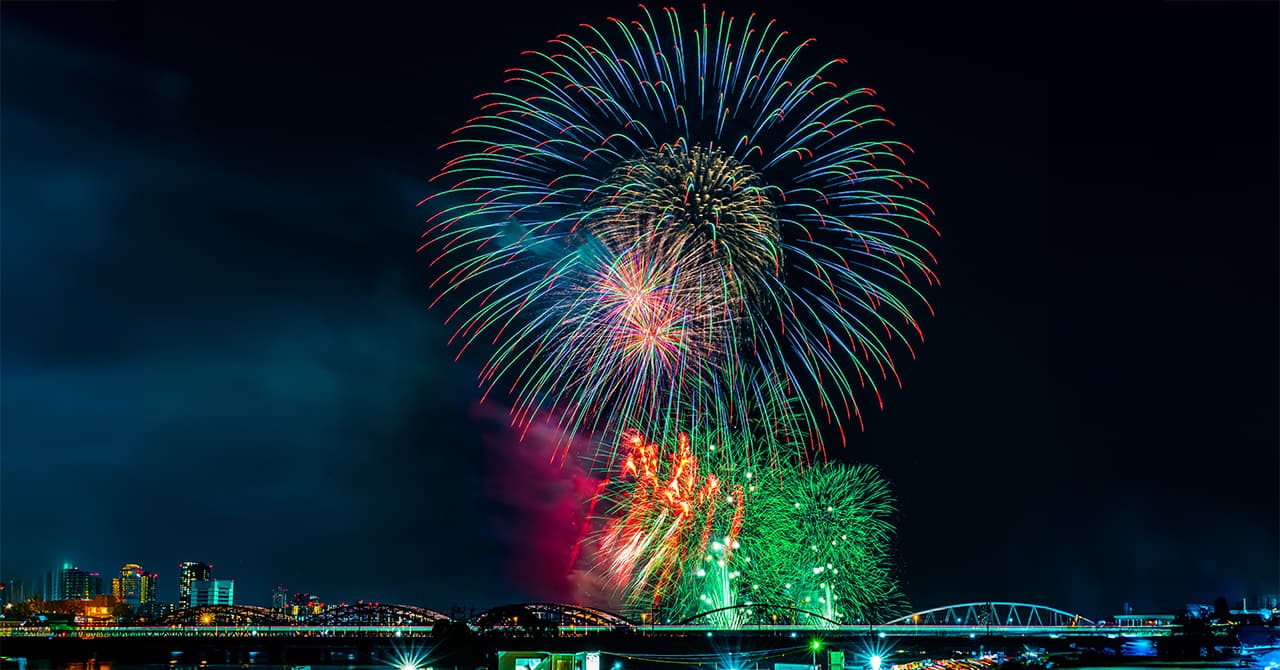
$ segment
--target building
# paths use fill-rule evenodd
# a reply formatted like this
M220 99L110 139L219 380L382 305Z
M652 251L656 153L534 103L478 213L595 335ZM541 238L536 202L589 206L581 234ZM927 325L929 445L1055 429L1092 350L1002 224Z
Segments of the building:
M147 622L151 622L175 611L175 604L156 601L144 603L136 609L136 613L140 620Z
M0 608L9 605L16 605L26 600L27 597L25 584L20 580L7 580L0 584Z
M529 670L533 668L544 668L548 670L600 670L601 653L597 651L567 652L521 651L498 651L497 656L497 670ZM620 668L620 664L615 664L613 668Z
M326 606L318 597L307 593L295 593L286 609L286 613L296 618L304 620L308 618L324 611Z
M1114 615L1113 620L1115 625L1125 627L1154 626L1169 626L1175 624L1175 615L1169 614L1135 614L1130 611L1124 614Z
M177 608L190 607L192 584L197 581L213 580L213 566L202 562L186 561L179 564L179 579Z
M157 600L156 595L158 577L157 573L147 573L140 565L131 563L123 566L120 571L121 576L112 580L112 596L120 602L135 608L147 603L152 603Z
M83 623L90 625L108 625L116 623L115 608L117 601L113 596L105 595L98 595L84 603L82 612L76 619L83 619Z
M57 569L47 573L44 588L44 599L49 601L88 600L97 595L101 588L101 578L97 575L80 569L76 566L68 563Z
M273 609L283 612L286 611L288 604L288 591L286 587L282 585L278 585L273 589L271 601Z
M234 605L234 580L211 580L200 580L192 582L190 586L190 594L189 607L197 607L207 605Z

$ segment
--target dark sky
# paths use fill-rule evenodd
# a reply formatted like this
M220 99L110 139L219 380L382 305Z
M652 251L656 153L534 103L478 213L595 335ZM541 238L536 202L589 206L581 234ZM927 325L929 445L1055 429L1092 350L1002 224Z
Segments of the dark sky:
M581 23L637 13L633 6L460 3L444 14L427 4L324 7L9 2L1 5L2 439L0 489L0 578L30 580L66 560L106 575L133 561L161 574L161 598L174 598L179 560L212 561L217 576L237 579L237 601L264 604L276 582L335 601L363 598L447 607L554 598L565 590L555 551L566 544L561 505L575 485L503 431L501 406L476 407L475 359L454 360L440 312L427 311L429 270L415 250L426 213L414 207L446 155L434 148L477 110L472 96L495 87L521 52ZM1045 603L1100 618L1130 602L1139 610L1170 611L1184 603L1280 593L1280 443L1278 428L1277 2L1168 2L1107 11L790 0L760 6L828 58L847 57L840 84L876 88L901 138L918 150L908 170L927 179L943 237L935 245L943 281L918 359L900 366L905 383L838 457L880 465L897 491L903 588L917 608L986 599Z

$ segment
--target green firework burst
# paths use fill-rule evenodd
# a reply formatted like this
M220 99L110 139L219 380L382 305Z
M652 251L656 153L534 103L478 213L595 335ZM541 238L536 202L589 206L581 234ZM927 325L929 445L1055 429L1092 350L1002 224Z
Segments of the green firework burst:
M752 496L741 533L742 555L753 559L742 563L742 573L751 585L753 601L792 606L843 624L877 621L905 606L893 575L892 551L895 533L892 521L895 501L887 483L873 466L828 463L781 471L779 480L765 482Z

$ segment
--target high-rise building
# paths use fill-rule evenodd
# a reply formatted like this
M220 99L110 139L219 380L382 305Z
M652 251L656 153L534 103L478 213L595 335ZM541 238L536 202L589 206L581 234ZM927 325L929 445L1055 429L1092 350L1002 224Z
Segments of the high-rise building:
M47 573L45 581L45 599L61 601L70 600L88 600L93 596L94 576L78 567L68 563L53 571Z
M89 573L89 588L90 600L104 595L110 595L104 589L104 581L99 573Z
M157 573L147 573L140 565L131 563L123 566L120 572L121 576L112 580L112 595L120 602L136 608L145 603L155 602L158 577Z
M316 596L306 593L294 593L286 610L286 614L302 619L321 613L325 608L325 604Z
M177 608L184 608L190 606L192 584L197 581L213 580L212 565L200 562L188 561L179 564L179 579Z
M157 594L157 590L159 579L158 573L153 572L146 575L143 585L142 593L143 597L142 603L146 604L158 602Z
M213 580L199 580L191 583L189 607L197 607L205 605L234 605L234 580Z
M23 580L6 580L0 584L0 608L6 605L16 605L23 602L34 593L31 589L31 585Z
M283 585L277 585L272 592L272 609L284 612L288 604L288 589Z
M137 616L148 621L153 621L174 611L175 607L173 604L156 601L152 601L139 606L136 611Z
M22 601L19 592L20 587L18 582L11 580L0 582L0 608L10 604L16 604Z

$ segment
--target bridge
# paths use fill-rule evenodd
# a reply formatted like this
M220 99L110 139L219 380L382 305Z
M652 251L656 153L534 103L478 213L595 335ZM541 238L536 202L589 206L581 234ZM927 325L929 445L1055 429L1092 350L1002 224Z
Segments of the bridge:
M42 659L59 664L91 657L124 665L239 665L306 666L366 665L413 670L434 666L485 667L491 670L528 670L535 666L494 667L494 658L596 658L600 669L621 666L630 670L668 670L672 663L747 669L749 659L797 665L833 665L839 652L850 670L864 669L868 658L883 658L887 668L924 668L937 659L975 658L982 655L1015 658L1030 648L1046 653L1113 658L1135 651L1190 655L1227 642L1220 636L1209 639L1168 626L1104 625L1076 613L1043 605L989 600L930 608L880 623L845 625L811 612L785 606L742 605L708 611L675 623L656 622L646 615L639 621L604 609L557 603L508 604L473 615L458 616L409 605L365 603L341 606L307 617L292 617L278 611L248 606L205 606L179 611L149 626L45 626L0 627L0 644L8 656ZM957 670L973 670L976 666L961 664Z
M1000 626L1015 627L1034 626L1073 627L1093 625L1093 621L1078 614L1073 614L1060 609L1042 605L1008 602L996 602L988 601L945 606L921 611L889 621L885 625L897 626L914 625L939 626L953 625L962 626Z
M943 606L920 611L877 624L843 624L809 611L788 606L738 605L707 611L675 623L659 623L646 616L639 622L615 612L573 604L531 603L504 605L461 620L418 606L361 602L334 608L306 617L293 617L277 610L248 606L202 606L176 611L147 626L106 626L53 628L42 626L0 628L0 637L46 636L53 634L75 637L381 637L442 637L446 635L467 634L509 637L578 637L614 633L651 637L726 634L793 637L819 635L826 638L875 636L879 638L1076 637L1159 637L1171 634L1173 626L1100 625L1082 615L1043 605L1000 601L984 601Z

